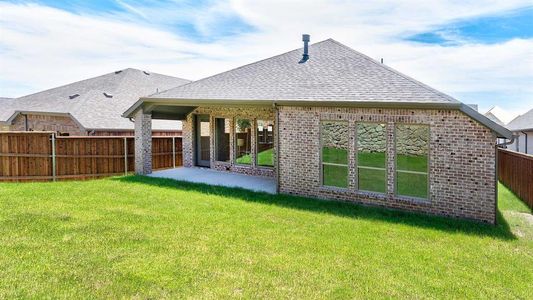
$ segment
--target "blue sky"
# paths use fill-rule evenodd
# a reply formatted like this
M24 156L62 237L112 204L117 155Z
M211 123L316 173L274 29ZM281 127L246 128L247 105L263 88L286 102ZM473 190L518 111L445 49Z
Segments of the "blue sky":
M333 38L376 59L383 57L388 65L467 103L477 103L483 111L496 104L517 114L533 107L533 6L530 0L484 1L431 1L401 0L393 2L327 0L303 1L260 0L252 1L182 1L178 0L146 1L117 0L113 1L43 1L0 1L0 67L5 71L0 74L0 96L18 96L123 68L132 67L192 79L197 79L299 47L302 32L311 34L312 42Z
M247 23L236 14L231 11L222 12L216 15L211 26L216 26L217 30L206 35L194 21L194 14L200 14L218 2L216 1L197 0L175 1L137 1L121 0L107 1L101 0L81 1L77 0L71 1L57 1L45 0L43 1L5 1L17 4L23 4L34 3L59 9L76 14L88 14L118 17L149 26L155 26L184 36L189 39L199 42L212 42L222 38L239 34L250 32L254 30L253 26ZM177 13L168 13L173 11Z
M518 38L523 39L529 39L533 38L533 6L489 15L484 15L476 17L454 21L444 24L436 25L434 29L430 31L417 33L406 38L408 40L422 43L437 44L446 46L466 43L479 43L488 44L501 43L509 40Z

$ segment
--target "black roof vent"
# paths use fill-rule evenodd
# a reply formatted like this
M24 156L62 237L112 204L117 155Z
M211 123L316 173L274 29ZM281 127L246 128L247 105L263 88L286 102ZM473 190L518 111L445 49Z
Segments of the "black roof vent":
M144 74L149 75L150 75L150 73L146 71L143 71Z
M114 72L116 73L114 74L118 74L122 72L122 70L118 70Z
M77 94L73 94L69 96L69 99L73 99L80 96L80 95L76 93Z
M309 59L308 46L310 39L310 35L308 34L303 34L302 37L302 41L304 42L304 46L302 58L299 62L300 64L303 63L304 63Z
M103 95L108 98L112 98L113 96L114 95L104 92Z

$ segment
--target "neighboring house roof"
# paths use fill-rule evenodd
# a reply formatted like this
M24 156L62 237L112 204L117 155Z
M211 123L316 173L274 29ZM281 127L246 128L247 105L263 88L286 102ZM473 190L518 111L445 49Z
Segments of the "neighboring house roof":
M512 131L526 131L533 130L533 109L530 110L524 114L517 117L507 124L507 128Z
M499 118L495 116L492 112L489 111L483 115L485 116L494 122L502 126L506 125L499 119Z
M141 97L191 82L184 79L129 68L100 76L84 80L33 94L10 100L6 103L2 102L2 108L0 112L0 122L10 122L20 113L40 113L70 115L82 126L86 129L133 129L133 123L121 117L121 113ZM154 123L154 129L176 129L180 126L179 122L173 121L160 121Z
M459 109L496 131L503 136L512 136L509 131L489 120L471 108L453 98L392 69L332 39L309 45L309 59L304 63L298 63L302 57L302 48L298 49L209 77L150 96L142 98L122 115L131 117L140 105L148 103L175 103L187 104L191 106L205 104L319 105L344 106L365 106L369 107L384 106L452 108Z

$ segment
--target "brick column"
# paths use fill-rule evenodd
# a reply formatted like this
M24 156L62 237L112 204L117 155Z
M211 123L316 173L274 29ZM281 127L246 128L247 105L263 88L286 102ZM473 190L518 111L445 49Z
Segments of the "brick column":
M144 175L152 173L152 136L151 129L152 123L151 114L147 114L141 109L135 113L135 159L135 173L139 175Z
M195 158L193 145L195 141L194 140L194 136L193 131L195 127L193 126L194 118L192 114L190 114L185 121L182 121L182 142L183 164L184 167L193 167Z

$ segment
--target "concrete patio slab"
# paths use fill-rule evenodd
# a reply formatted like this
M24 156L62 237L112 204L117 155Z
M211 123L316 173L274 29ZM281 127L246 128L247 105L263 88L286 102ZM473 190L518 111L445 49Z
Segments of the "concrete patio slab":
M228 172L218 171L206 168L190 168L180 167L178 168L156 171L148 175L150 177L174 179L175 180L221 186L242 188L250 190L275 194L276 192L276 183L274 178L245 175Z

